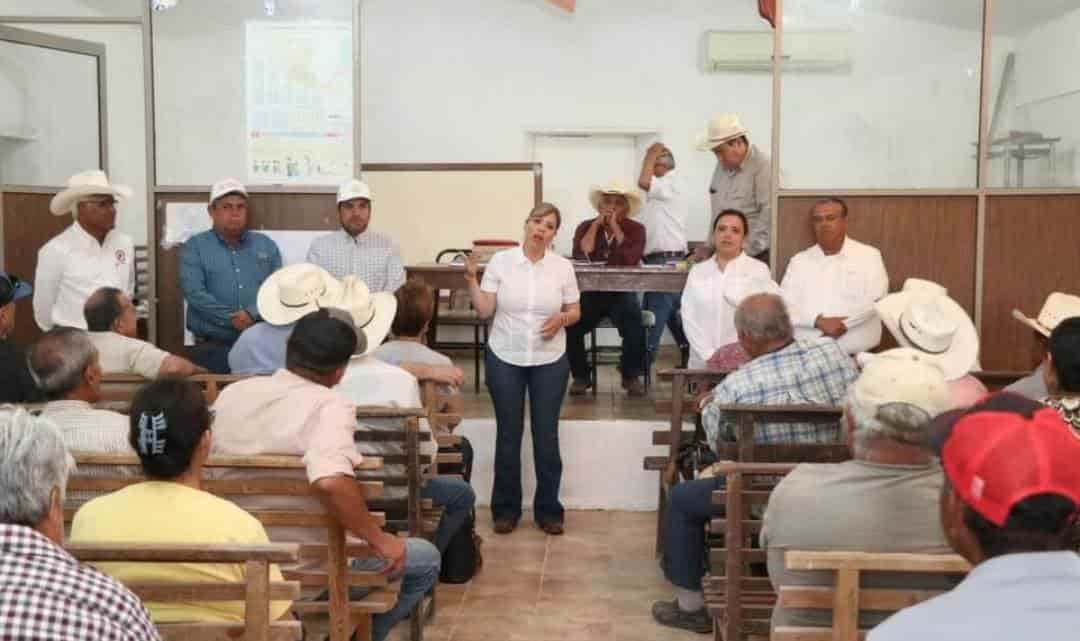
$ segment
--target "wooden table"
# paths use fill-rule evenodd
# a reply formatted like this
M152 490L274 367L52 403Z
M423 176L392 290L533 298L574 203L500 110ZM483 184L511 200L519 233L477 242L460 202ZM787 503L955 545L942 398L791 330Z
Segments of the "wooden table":
M687 272L671 267L610 267L602 265L586 265L574 264L580 291L608 291L641 292L652 291L681 293L687 278ZM464 266L460 264L420 263L404 267L408 278L417 278L427 283L436 289L462 289L466 287L464 277ZM483 265L479 271L483 273Z

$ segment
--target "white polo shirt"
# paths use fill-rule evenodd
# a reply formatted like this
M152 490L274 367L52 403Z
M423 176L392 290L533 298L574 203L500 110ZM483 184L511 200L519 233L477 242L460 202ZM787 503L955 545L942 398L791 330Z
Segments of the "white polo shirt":
M561 310L563 305L578 303L580 295L572 262L549 251L536 263L530 262L520 246L495 253L486 266L481 285L483 291L496 294L496 308L488 343L489 349L504 362L518 366L532 366L548 364L556 361L564 354L566 344L565 331L562 327L549 341L542 338L541 329L546 320Z
M839 253L828 255L816 244L792 257L782 282L785 300L789 303L791 317L798 339L818 338L823 334L813 326L819 315L844 317L849 330L836 341L847 354L855 354L873 349L880 342L882 329L880 320L874 310L874 303L888 292L888 277L879 249L846 237Z
M48 241L39 251L34 281L33 307L35 320L41 329L46 331L55 326L67 326L87 329L82 306L97 288L109 286L118 288L130 296L134 286L134 244L129 237L114 229L107 234L103 243L98 242L76 222Z
M653 176L646 198L646 203L635 219L646 227L646 237L644 255L659 252L687 252L687 244L685 226L689 211L689 203L685 184L675 170L671 170L662 177Z

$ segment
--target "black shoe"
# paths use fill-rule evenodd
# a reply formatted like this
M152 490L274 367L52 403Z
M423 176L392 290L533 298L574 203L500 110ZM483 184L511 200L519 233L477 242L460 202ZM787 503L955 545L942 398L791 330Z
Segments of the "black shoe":
M688 612L679 608L677 600L674 601L659 601L654 603L652 607L652 616L657 623L670 627L683 629L704 634L712 633L712 618L704 607L694 612Z
M507 534L512 533L517 526L519 520L508 518L495 518L493 529L496 534Z

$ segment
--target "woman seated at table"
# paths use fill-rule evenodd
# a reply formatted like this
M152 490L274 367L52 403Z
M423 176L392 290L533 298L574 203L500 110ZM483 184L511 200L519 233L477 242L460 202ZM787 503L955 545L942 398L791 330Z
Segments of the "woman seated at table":
M762 292L780 293L779 286L773 281L767 264L744 254L743 245L748 226L745 215L737 210L729 209L721 212L715 220L712 239L715 250L712 256L694 266L689 273L681 299L684 329L691 347L689 365L690 369L703 369L719 350L737 342L738 338L734 323L734 314L738 303L751 294Z
M70 541L81 543L257 544L270 542L260 522L237 506L200 489L202 470L211 448L211 416L201 389L193 383L176 379L161 379L139 389L131 404L129 441L139 456L147 480L92 500L80 508L72 521ZM220 583L245 581L244 564L140 563L94 563L101 571L123 582ZM153 620L160 623L191 621L222 622L243 622L244 602L192 602L146 604ZM271 604L271 618L278 619L290 609L290 601L276 601ZM283 581L279 568L271 566L270 581Z

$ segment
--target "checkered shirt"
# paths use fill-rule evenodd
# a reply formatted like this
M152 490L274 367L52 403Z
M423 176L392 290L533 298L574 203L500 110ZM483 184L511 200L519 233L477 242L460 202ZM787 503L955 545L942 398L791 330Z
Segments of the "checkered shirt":
M849 384L858 376L851 358L842 351L833 339L795 340L786 347L753 359L728 376L715 388L711 399L703 410L702 420L710 445L719 440L736 441L736 425L716 406L728 404L794 405L801 404L840 405L843 401ZM839 442L839 424L785 423L770 423L755 427L755 442L760 444L809 443L830 443Z
M405 281L405 272L401 256L397 246L391 239L381 234L368 230L354 238L342 230L315 239L308 250L307 262L318 265L338 279L354 274L366 284L371 292L395 292Z
M160 641L160 637L139 599L116 581L92 568L82 565L61 548L41 534L26 526L0 524L0 637L6 641L50 641L62 639L104 641Z

